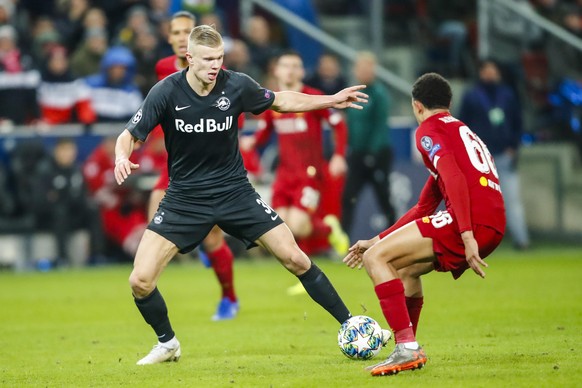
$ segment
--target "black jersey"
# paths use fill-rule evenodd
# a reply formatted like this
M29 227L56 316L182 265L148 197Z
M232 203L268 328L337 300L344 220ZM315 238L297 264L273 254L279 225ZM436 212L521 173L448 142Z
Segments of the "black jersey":
M158 123L164 131L165 144L168 154L168 168L170 179L168 195L180 197L211 195L227 191L247 180L246 173L238 145L238 117L243 111L258 114L269 108L274 100L274 93L262 87L246 74L225 70L219 72L215 86L207 96L199 96L188 84L185 70L171 75L159 82L150 90L141 107L126 126L132 135L143 142Z

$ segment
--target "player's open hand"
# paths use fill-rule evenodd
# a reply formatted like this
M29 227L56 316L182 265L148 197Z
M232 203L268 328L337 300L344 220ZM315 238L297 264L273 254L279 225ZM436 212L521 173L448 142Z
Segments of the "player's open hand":
M360 240L350 247L347 255L342 261L349 267L353 269L356 268L361 269L363 265L363 255L366 250L370 248L373 244L373 240Z
M356 103L364 103L364 104L368 102L368 95L360 91L366 87L366 85L356 85L344 89L334 95L336 102L333 108L340 109L351 108L360 109L364 108Z
M463 240L465 247L465 253L467 262L470 268L478 275L483 278L485 278L485 273L481 267L488 267L488 264L482 260L479 254L478 245L471 232L469 236L463 234Z
M114 172L115 178L119 186L128 178L132 171L139 168L139 164L132 163L129 159L125 158L121 158L116 160Z

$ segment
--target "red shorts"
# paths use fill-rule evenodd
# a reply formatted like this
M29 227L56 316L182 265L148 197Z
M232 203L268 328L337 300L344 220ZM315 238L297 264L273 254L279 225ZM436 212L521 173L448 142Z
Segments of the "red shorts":
M316 179L303 176L298 176L278 175L273 185L273 190L271 202L271 206L275 209L283 207L296 207L304 210L310 213L314 213L318 208L320 201L320 182Z
M136 231L137 228L145 228L148 222L144 209L135 209L128 213L122 212L120 208L117 207L112 209L105 209L101 211L101 217L105 233L108 238L119 245L123 245L127 237Z
M162 168L160 172L160 176L159 176L158 180L153 188L153 190L167 190L167 189L169 185L169 180L168 169L166 168Z
M455 279L459 278L469 266L466 260L464 244L462 240L456 220L446 211L440 211L434 215L417 219L416 223L422 235L433 240L433 250L437 259L434 263L435 270L441 272L451 272ZM504 234L488 226L475 224L473 226L473 233L479 247L479 254L482 259L486 258L500 243Z

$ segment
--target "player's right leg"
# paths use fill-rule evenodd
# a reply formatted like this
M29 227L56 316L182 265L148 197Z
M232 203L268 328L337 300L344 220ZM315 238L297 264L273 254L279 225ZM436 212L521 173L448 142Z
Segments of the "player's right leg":
M311 298L324 308L340 323L342 323L351 316L349 311L329 280L316 264L312 262L307 256L298 246L289 228L284 224L279 224L262 235L256 241L275 256L287 270L296 275Z
M418 288L421 284L415 283L412 268L409 273L402 269L418 264L419 272L427 270L434 260L432 239L423 237L416 223L411 222L376 243L364 253L363 262L366 269L374 284L383 314L394 333L396 347L390 356L384 361L370 367L371 375L391 375L403 370L420 368L425 364L427 359L424 352L417 342L406 304L404 283L399 277L400 273L410 277L404 280L409 282L409 286Z
M130 276L129 281L136 305L145 320L154 330L158 338L158 342L153 348L148 355L137 362L138 365L154 364L166 361L177 361L181 354L180 345L175 335L169 320L167 308L164 300L156 285L160 275L168 263L178 251L176 245L153 231L147 229L142 238L135 257L133 270Z

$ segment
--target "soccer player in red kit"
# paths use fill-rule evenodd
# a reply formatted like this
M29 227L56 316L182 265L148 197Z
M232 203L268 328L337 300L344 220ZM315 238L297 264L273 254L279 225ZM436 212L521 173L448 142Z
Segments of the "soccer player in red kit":
M320 196L323 189L324 169L328 168L331 176L336 177L345 174L347 167L345 159L347 136L347 129L341 114L328 109L299 113L283 113L267 110L259 116L258 131L255 135L241 138L241 149L264 145L275 131L277 135L279 157L275 180L273 184L272 206L285 221L297 240L322 236L329 239L331 245L340 256L345 256L349 247L349 238L343 231L335 215L328 215L323 218L317 211L320 204ZM275 64L274 73L279 89L321 96L321 91L307 86L302 83L305 73L301 57L296 52L288 51L278 56ZM335 132L335 149L328 166L323 154L323 122L327 122Z
M412 90L412 105L415 116L420 125L416 133L416 145L430 174L417 203L391 227L370 240L361 240L354 244L343 261L351 268L364 266L373 282L383 313L395 336L396 348L386 360L368 368L372 375L391 375L403 370L421 368L427 361L425 353L416 341L416 330L423 302L423 294L420 276L432 271L451 272L456 280L468 267L484 279L485 273L481 267L488 267L484 260L501 242L505 229L505 210L497 172L493 159L486 146L465 124L452 116L449 111L452 95L449 83L438 74L428 73L417 79ZM442 200L447 209L434 213Z
M212 320L224 320L236 317L239 307L234 286L233 265L234 255L225 240L222 230L215 226L203 241L202 245L204 252L200 254L207 256L220 284L222 291L222 297ZM169 42L175 54L158 61L155 68L159 80L188 66L186 55L189 34L195 26L195 16L186 11L180 11L173 15L170 24ZM168 167L161 169L161 174L150 196L148 216L152 219L169 185ZM151 134L155 136L154 141L163 141L163 133L160 126Z

